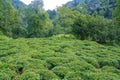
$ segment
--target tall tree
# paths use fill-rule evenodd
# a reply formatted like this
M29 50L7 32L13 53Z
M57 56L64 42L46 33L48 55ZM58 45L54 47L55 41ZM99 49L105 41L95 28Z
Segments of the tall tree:
M41 0L35 0L32 2L31 3L29 6L29 9L28 9L26 17L27 15L27 21L28 25L27 29L28 33L28 37L44 37L49 36L53 33L51 33L53 28L52 27L52 22L49 18L49 17L48 13L43 10L43 1Z
M117 6L115 12L115 20L118 25L120 25L120 0L117 0Z
M1 30L2 27L2 18L3 20L2 11L2 0L0 0L0 32L2 29Z
M69 8L67 8L63 6L64 7L59 7L57 10L57 14L54 20L54 25L55 27L54 28L55 34L64 33L71 33L72 31L72 26L74 22L75 19L79 13L78 11L74 11Z
M48 15L47 12L42 11L44 12L41 11L38 13L30 15L28 19L27 18L28 26L27 28L28 32L28 37L44 37L49 36L53 33L51 33L52 28L52 24L51 20L50 20Z
M115 15L114 13L115 17L115 22L116 26L114 26L114 31L115 29L116 35L115 33L117 43L119 43L120 45L120 0L117 0L117 6L115 10Z
M1 21L0 28L5 35L16 38L16 37L23 36L24 30L24 28L22 26L21 19L18 12L12 5L10 0L1 0L0 4L2 7L1 6L0 16L2 16L0 20L1 20L0 23Z

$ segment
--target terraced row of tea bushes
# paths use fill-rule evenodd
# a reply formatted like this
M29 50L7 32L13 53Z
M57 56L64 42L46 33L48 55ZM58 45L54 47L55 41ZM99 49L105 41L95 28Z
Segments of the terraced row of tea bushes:
M119 80L120 78L120 47L118 46L109 46L101 45L95 42L85 40L83 41L77 40L77 39L64 36L56 36L48 38L26 38L12 39L4 36L0 36L0 80Z

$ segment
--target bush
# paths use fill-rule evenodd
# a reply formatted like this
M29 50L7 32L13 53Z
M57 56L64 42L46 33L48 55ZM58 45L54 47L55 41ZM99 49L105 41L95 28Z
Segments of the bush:
M70 69L71 70L76 72L76 71L89 72L89 71L94 72L96 70L95 67L90 64L86 63L88 62L76 60L71 62L70 62L64 65L66 67Z
M7 74L2 72L2 74L0 71L0 80L11 80L11 77Z
M119 75L120 75L119 67L120 68L120 54L119 46L107 46L99 44L95 42L87 41L88 40L81 41L76 39L72 39L60 38L51 37L49 38L41 38L39 39L35 38L23 39L25 38L13 39L7 38L10 40L6 41L7 40L0 41L0 76L1 80L62 80L60 79L67 80L118 80L120 79Z
M105 66L100 70L103 72L108 72L113 73L119 75L120 75L120 70L112 66Z
M67 80L83 80L82 77L81 73L79 72L68 72L65 77L64 79Z
M0 36L3 35L2 31L0 31Z
M92 17L94 16L80 14L79 15L76 19L72 27L73 32L76 36L78 38L83 40L88 39L90 39L99 43L106 44L112 44L117 43L117 44L119 43L120 35L119 37L120 29L120 28L114 24L113 23L111 20L107 19L103 18L105 17L98 16Z
M71 34L59 34L57 35L53 35L53 37L58 38L66 38L71 39L75 39L75 36Z
M100 66L100 67L107 66L112 66L118 68L119 66L119 62L117 60L109 58L105 58L105 59L102 58L98 60L98 62Z
M120 76L116 74L109 72L101 72L98 76L98 80L119 80L120 78Z
M15 79L22 80L39 80L40 78L39 74L37 74L33 72L27 72L23 73L20 77L18 77Z
M6 68L2 68L0 72L0 80L10 80L14 78L15 76L15 71L8 69L6 71Z
M97 68L99 68L99 64L97 60L98 59L92 58L94 57L89 57L85 56L85 58L83 55L83 59L90 64Z
M60 80L60 78L55 74L51 71L47 70L40 70L36 72L39 74L40 78L40 80Z
M46 61L47 63L46 67L47 65L48 69L51 69L57 66L65 64L70 62L70 59L59 57L50 57L52 58L48 58Z
M53 68L52 71L58 76L62 79L64 79L65 75L69 72L69 68L62 66L57 66Z
M1 36L0 34L0 41L3 41L11 39L5 36Z

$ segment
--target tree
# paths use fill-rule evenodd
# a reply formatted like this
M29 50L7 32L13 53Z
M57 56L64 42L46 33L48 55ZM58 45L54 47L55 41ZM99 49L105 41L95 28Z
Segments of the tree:
M52 26L52 22L51 22L47 13L43 11L41 11L38 13L30 15L28 19L27 18L28 26L27 28L28 32L28 37L45 37L53 35L52 34L52 28L53 30Z
M78 38L83 40L87 38L88 36L88 22L86 16L82 14L79 14L79 15L75 20L74 24L72 26L72 30L73 32L77 37Z
M119 26L120 24L120 0L117 0L117 6L115 12L115 21Z
M102 17L98 16L92 17L94 16L80 14L79 15L76 19L73 25L73 32L77 37L78 38L82 39L83 40L90 38L91 40L101 43L108 43L106 42L110 41L110 37L112 37L108 35L110 35L109 29L110 31L110 26L108 26L111 21Z
M3 20L2 11L3 4L2 6L2 0L0 0L0 31L2 31L2 27L3 23L2 25L3 21L2 23Z
M73 24L75 19L79 13L78 11L74 11L70 9L63 6L64 7L60 7L57 9L57 13L55 18L53 22L55 27L54 28L55 34L64 33L71 33L72 31L72 24ZM58 28L59 28L59 29L58 30Z
M119 36L120 32L120 0L117 0L117 6L116 7L114 17L115 15L114 20L115 18L114 22L115 22L114 28L116 29L114 29L116 33L115 36L116 36L115 40L116 38L115 42L116 40L118 45L118 42L120 44L119 40L120 42L120 34Z
M0 28L1 30L5 35L16 38L17 37L23 36L24 34L24 27L22 25L20 16L17 10L12 6L11 1L7 0L1 0L0 6L1 4L2 8L1 6L0 16L2 16L0 20L1 20L0 23L1 21Z
M49 18L49 16L47 12L43 10L43 1L41 0L36 0L32 1L27 10L26 16L28 27L27 26L28 37L42 37L51 36L52 35L52 31L53 27L52 29L53 25L52 27L52 22Z

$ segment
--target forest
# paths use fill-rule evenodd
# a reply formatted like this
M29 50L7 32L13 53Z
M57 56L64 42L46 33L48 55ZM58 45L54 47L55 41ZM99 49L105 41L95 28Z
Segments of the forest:
M0 80L120 80L120 22L120 0L72 0L53 10L44 10L44 0L34 0L28 5L27 5L19 0L0 0L0 70Z

